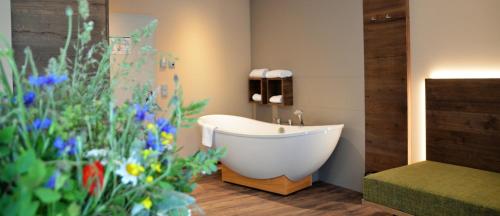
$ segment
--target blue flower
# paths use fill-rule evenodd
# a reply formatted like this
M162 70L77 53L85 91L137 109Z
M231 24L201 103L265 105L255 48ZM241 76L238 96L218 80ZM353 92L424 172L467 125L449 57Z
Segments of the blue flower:
M61 137L57 137L53 144L56 149L58 149L58 154L59 156L66 153L69 155L75 155L77 151L77 142L76 138L73 137L66 141L64 141Z
M149 149L161 152L165 149L164 148L159 141L157 136L153 133L152 132L148 132L146 140L146 144L145 149Z
M60 172L59 171L55 171L53 174L46 183L45 186L47 188L51 189L55 189L56 182L58 177L60 174Z
M28 107L28 106L32 105L35 101L36 97L36 93L32 91L29 91L25 93L23 97L24 103L24 105Z
M149 114L149 110L147 106L142 106L138 104L136 104L134 105L135 113L135 119L137 122L141 122L145 120L151 121L154 119L154 115L150 113Z
M32 129L37 130L43 130L47 129L51 126L52 122L51 120L47 118L41 119L38 118L34 120L32 124Z
M171 125L169 121L163 118L159 118L156 123L158 128L160 128L161 131L171 134L175 134L176 133L176 129L175 127Z
M67 75L64 74L62 75L48 74L44 76L30 76L28 79L29 84L36 87L42 87L55 85L63 82L67 80L68 79Z
M66 143L66 147L70 149L68 149L68 154L71 155L75 155L77 151L77 142L76 138L72 137L74 138L70 138Z
M36 93L32 91L27 91L23 96L23 102L26 107L30 106L31 105L35 102L36 97ZM17 98L15 97L12 98L12 103L15 104L17 104Z

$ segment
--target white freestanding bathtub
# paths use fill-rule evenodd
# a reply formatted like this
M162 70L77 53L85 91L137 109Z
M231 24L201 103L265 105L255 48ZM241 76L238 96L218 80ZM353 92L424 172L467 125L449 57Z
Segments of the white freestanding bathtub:
M242 117L227 115L208 115L199 118L198 123L201 125L211 125L215 126L213 141L213 146L218 147L225 147L227 150L227 155L222 159L222 163L232 170L245 177L256 179L267 179L284 176L293 181L298 181L310 175L321 167L329 157L337 145L343 126L344 125L308 126L293 126L272 124ZM284 128L284 133L280 133L280 127Z

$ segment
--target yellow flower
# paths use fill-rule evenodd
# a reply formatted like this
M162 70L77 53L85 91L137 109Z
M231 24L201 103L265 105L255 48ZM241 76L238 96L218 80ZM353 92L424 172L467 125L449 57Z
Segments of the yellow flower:
M172 143L174 138L173 134L164 132L161 133L162 140L163 138L162 143L163 145L167 145Z
M146 179L147 184L148 183L152 183L154 179L152 176L147 176Z
M146 149L142 151L143 158L146 159L147 159L150 154L154 152L152 149Z
M141 203L144 207L144 208L149 210L152 206L153 204L150 198L151 197L148 197L141 202Z
M161 166L161 164L159 163L152 163L151 166L151 168L157 172L161 172L162 171Z
M147 125L147 129L153 132L157 131L156 130L156 125L151 123L148 123Z
M141 166L141 165L133 163L129 163L126 165L126 169L127 173L133 176L139 176L141 172L144 172L144 167Z

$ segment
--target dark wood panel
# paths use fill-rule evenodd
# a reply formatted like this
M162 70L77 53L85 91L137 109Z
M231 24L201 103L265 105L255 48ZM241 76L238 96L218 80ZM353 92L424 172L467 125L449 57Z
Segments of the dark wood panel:
M192 193L196 199L199 206L208 216L215 215L229 216L236 215L268 216L269 215L305 215L310 216L319 215L323 216L330 215L382 216L389 215L376 208L369 206L361 205L362 194L357 192L321 182L314 183L312 187L303 190L287 196L282 196L245 187L223 182L220 179L220 174L203 177L199 182L198 188ZM194 215L201 215L194 212Z
M405 80L406 78L405 74L407 70L406 71L406 67L402 67L402 64L406 66L407 62L406 54L401 56L396 56L384 58L366 58L366 63L369 67L365 69L367 78L373 78L380 79L380 76L386 77L388 81L389 80Z
M408 0L364 0L364 32L365 78L365 169L367 173L380 171L395 167L407 165L407 83L408 51L407 28Z
M407 10L407 1L405 0L364 0L364 15L367 16L383 15L387 13L399 12L406 16Z
M78 12L77 1L59 0L11 0L12 29L12 42L15 53L16 62L24 62L24 56L23 50L29 46L32 51L39 70L46 67L50 58L59 55L60 48L64 46L65 40L67 33L67 21L65 13L66 6L71 6L74 11L74 16L76 17ZM90 15L89 19L94 22L94 30L92 34L92 42L99 41L108 38L108 0L89 0ZM73 25L73 38L76 38L77 24L77 19L75 18ZM72 48L67 56L70 58L74 56Z
M500 79L426 79L426 103L427 159L435 161L493 171L500 172Z
M406 56L406 20L402 19L397 20L390 20L386 22L382 23L372 23L364 24L365 57L368 58L398 57L402 57Z

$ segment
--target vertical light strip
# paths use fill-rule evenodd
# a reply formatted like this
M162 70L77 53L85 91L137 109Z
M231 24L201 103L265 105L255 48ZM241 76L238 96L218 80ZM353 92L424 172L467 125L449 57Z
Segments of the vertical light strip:
M420 118L416 118L416 127L415 129L418 136L414 144L415 144L413 150L416 152L412 155L416 157L411 159L415 162L422 161L426 159L426 107L425 84L425 79L422 79L418 84L418 89L417 102L415 111L418 117Z

